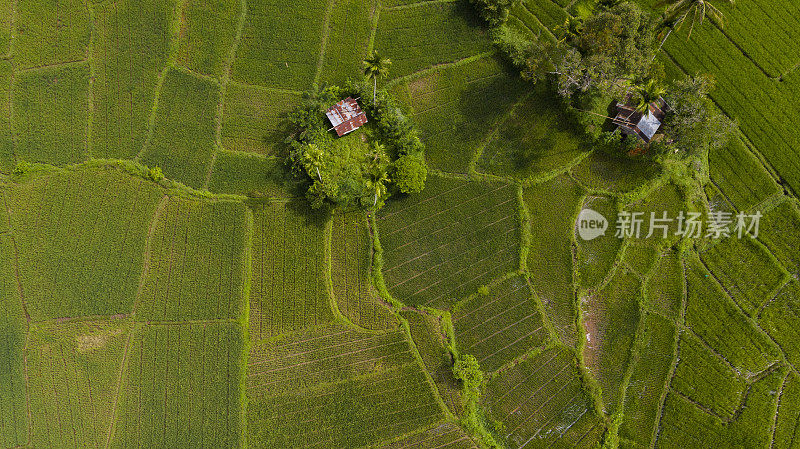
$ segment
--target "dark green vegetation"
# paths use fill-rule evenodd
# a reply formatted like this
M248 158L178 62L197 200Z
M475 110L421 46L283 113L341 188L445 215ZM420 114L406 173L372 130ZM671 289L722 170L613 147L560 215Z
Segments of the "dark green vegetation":
M711 22L674 32L656 57L664 66L665 84L707 71L717 79L712 108L693 118L722 113L742 124L729 144L681 162L631 158L604 151L591 141L601 122L567 107L545 83L532 88L503 58L483 20L506 14L476 14L474 6L508 3L503 0L184 1L158 0L103 2L21 0L0 2L0 449L158 447L183 448L546 448L793 448L800 439L800 284L797 137L793 126L800 80L794 48L798 9L791 0L753 0L722 7L728 21L724 31ZM311 208L303 196L309 185L289 173L288 118L315 84L361 82L363 61L374 49L393 60L389 76L377 79L379 105L393 97L388 116L418 128L420 138L388 139L386 173L399 190L418 191L423 162L430 172L422 193L393 192L381 210ZM620 210L644 212L763 213L758 238L614 238L614 224ZM517 38L554 40L592 10L590 1L522 0L509 6L506 24ZM577 233L576 216L587 206L609 218L607 235L585 242ZM370 126L332 144L364 157L385 121L371 115ZM606 114L607 99L583 99L582 107ZM361 101L372 100L372 85L367 84ZM403 150L416 156L399 163Z

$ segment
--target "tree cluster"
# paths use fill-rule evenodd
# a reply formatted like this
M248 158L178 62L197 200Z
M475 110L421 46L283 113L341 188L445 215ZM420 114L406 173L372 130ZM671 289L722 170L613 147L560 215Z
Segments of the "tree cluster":
M318 88L304 94L302 104L289 115L289 121L295 132L286 140L290 147L289 156L293 171L309 184L305 194L315 209L327 204L349 207L380 208L392 193L415 193L422 190L427 176L427 167L424 157L424 147L413 125L393 99L383 91L375 95L367 85L360 83L349 83L344 86L329 86ZM325 113L330 107L346 97L359 98L359 102L369 119L369 123L353 135L336 138L330 128Z
M476 9L481 18L487 22L490 26L495 27L504 24L509 16L510 10L520 0L469 0L470 2Z

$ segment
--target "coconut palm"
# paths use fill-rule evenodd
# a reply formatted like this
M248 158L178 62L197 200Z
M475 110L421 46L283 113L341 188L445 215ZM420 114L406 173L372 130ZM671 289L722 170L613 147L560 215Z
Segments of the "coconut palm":
M364 69L364 73L368 80L372 79L374 83L374 87L373 104L376 100L377 86L377 80L388 75L389 69L392 63L391 59L380 56L377 50L373 50L371 54L363 61Z
M723 27L724 23L724 15L712 2L712 0L660 0L656 3L656 7L666 6L664 13L662 25L668 30L659 47L659 50L671 33L679 30L687 18L691 22L689 33L687 39L691 36L695 24L702 24L706 17ZM735 0L718 0L733 5Z
M559 25L554 28L554 33L560 42L567 41L573 41L579 37L583 30L583 20L579 18L570 16L565 21L562 25Z
M636 106L635 110L643 114L649 113L649 106L654 102L658 101L666 92L662 85L654 79L650 79L647 83L637 87L635 91L638 102Z

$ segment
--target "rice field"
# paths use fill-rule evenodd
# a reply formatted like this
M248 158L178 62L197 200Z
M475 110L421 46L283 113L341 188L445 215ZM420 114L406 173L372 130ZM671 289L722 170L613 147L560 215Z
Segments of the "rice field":
M0 445L7 447L21 446L27 443L28 434L27 391L24 354L26 342L26 317L13 274L13 245L11 240L6 234L0 234L0 285L0 384L4 393L0 398Z
M299 102L300 95L296 93L272 90L230 82L225 93L224 111L222 116L221 135L221 144L226 150L240 152L250 152L270 156L277 155L285 134L281 126L281 121L284 115L293 109Z

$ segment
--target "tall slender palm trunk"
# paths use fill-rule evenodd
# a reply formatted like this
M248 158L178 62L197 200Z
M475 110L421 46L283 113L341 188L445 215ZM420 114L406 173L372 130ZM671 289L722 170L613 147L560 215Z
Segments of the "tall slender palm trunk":
M373 106L376 102L377 84L377 76L373 77L374 84L373 101Z

